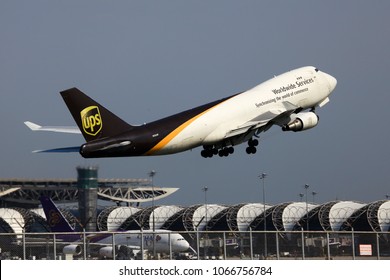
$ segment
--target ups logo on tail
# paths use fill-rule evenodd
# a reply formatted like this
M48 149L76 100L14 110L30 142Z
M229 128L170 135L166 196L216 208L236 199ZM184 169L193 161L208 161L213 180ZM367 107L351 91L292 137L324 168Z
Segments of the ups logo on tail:
M100 131L102 128L102 121L99 109L97 106L90 106L80 111L81 117L82 125L84 132L92 136L96 136Z

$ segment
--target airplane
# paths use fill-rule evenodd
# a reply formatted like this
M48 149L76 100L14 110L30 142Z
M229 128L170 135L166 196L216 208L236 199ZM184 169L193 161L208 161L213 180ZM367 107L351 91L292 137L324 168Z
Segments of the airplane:
M313 128L318 124L319 118L315 111L316 107L322 107L329 102L329 97L337 85L337 79L313 66L307 66L292 70L272 78L246 91L161 119L146 124L135 126L126 122L76 88L73 88L60 92L78 127L59 127L41 126L31 122L24 122L30 129L36 131L48 131L68 133L82 133L87 143L80 146L36 151L35 152L78 152L85 158L167 155L181 152L202 146L201 155L206 158L210 158L217 154L222 157L232 154L236 145L247 142L248 146L245 151L249 154L255 154L257 150L259 134L268 130L276 124L284 131L298 132Z
M98 256L103 257L112 258L114 251L113 245L126 247L132 250L148 250L149 252L164 253L168 254L173 253L178 253L188 251L189 249L193 251L189 244L181 234L167 230L134 230L111 232L102 232L87 235L86 238L91 246L98 247ZM69 242L63 248L63 254L70 254L75 256L80 255L82 251L83 237L78 234L71 234L76 232L75 231L60 210L54 203L51 198L41 195L40 199L48 224L52 232L59 233L55 236L63 242ZM114 242L113 235L115 236Z

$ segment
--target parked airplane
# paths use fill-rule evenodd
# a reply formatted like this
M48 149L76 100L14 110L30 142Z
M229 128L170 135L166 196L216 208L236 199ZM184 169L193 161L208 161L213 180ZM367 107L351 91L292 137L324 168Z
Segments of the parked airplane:
M96 234L91 234L86 237L90 245L97 247L99 256L104 257L112 257L113 253L113 244L131 249L144 250L151 252L161 253L182 252L192 249L188 243L181 234L167 230L132 230L120 232L100 232ZM77 234L68 234L75 232L67 220L52 200L48 197L42 196L40 199L48 224L53 232L57 232L56 238L69 243L63 247L63 254L79 255L82 250L82 237ZM112 237L115 236L114 243Z
M178 153L203 145L202 156L208 158L214 155L227 156L234 152L234 146L245 142L249 143L245 151L249 154L256 154L256 147L259 143L257 138L261 132L265 132L274 125L282 127L283 131L302 131L315 127L319 120L314 108L324 106L329 100L329 96L336 87L337 81L334 77L321 71L314 67L308 66L290 71L275 77L247 91L194 108L150 123L138 126L131 125L121 119L76 88L73 88L60 92L78 127L54 127L40 126L31 122L25 122L28 127L33 130L75 133L82 133L86 141L82 146L36 151L39 152L71 152L78 151L84 158L162 155Z

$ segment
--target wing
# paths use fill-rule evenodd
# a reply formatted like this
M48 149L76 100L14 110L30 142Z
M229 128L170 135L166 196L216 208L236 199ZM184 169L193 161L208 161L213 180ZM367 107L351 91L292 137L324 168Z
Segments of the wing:
M269 130L274 124L281 126L287 123L290 119L290 115L300 110L301 108L296 106L289 102L283 102L281 107L270 110L265 112L243 124L234 129L230 130L226 135L225 138L230 138L238 135L247 134L253 131L258 131L257 133L263 132Z
M28 121L27 121L23 123L33 131L42 131L59 132L64 133L81 134L81 132L78 127L74 126L41 126L32 122Z

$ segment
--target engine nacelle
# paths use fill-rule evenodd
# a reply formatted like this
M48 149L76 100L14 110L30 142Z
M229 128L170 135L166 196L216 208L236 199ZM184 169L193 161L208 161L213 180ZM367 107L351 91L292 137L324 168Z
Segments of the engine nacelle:
M314 127L318 124L319 118L314 112L302 112L295 115L295 119L289 123L283 126L282 129L284 131L294 131L294 132L306 130Z
M63 248L63 253L66 254L70 254L74 256L77 256L81 254L82 253L82 249L80 245L68 245L64 247Z
M113 247L107 246L108 247L103 247L99 249L99 256L105 258L113 258Z
M84 158L97 157L110 157L123 156L130 151L130 149L132 142L127 139L103 139L99 140L91 141L84 144L80 147L80 153Z

